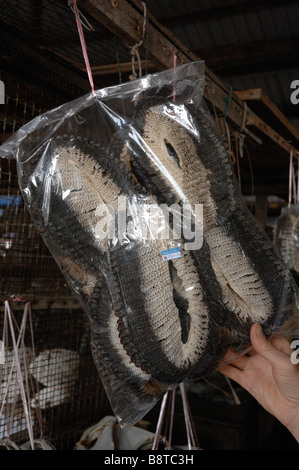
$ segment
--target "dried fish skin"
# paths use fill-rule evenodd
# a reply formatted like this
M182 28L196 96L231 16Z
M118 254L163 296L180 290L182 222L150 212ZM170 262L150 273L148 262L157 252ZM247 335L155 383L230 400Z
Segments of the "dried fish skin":
M203 103L203 64L186 64L185 67L143 78L132 83L97 91L95 96L88 95L49 112L27 125L5 146L4 153L10 151L17 160L20 185L32 219L90 320L93 356L114 411L122 426L132 425L146 414L165 392L176 387L178 383L204 375L217 368L227 350L232 347L242 354L249 341L250 326L256 321L260 321L267 336L283 329L287 337L298 331L298 310L297 287L290 273L248 211L242 199L229 159L214 123ZM137 237L134 228L142 223L136 207L163 204L168 207L175 205L177 213L184 213L184 206L189 205L191 231L200 223L204 227L201 247L185 247L193 241L183 230L177 238L171 230L167 240L154 237ZM161 255L169 246L179 250L179 257L164 261ZM118 198L125 198L128 206L137 212L118 210ZM204 206L202 220L195 209L197 204ZM118 236L122 218L125 226L124 236ZM115 211L121 214L113 225L111 216ZM99 207L106 208L107 216L105 222ZM109 237L106 232L103 221L109 226Z
M239 189L231 163L217 130L204 109L188 103L183 106L159 97L150 97L137 104L133 128L140 134L140 145L132 141L128 146L131 150L131 158L141 181L150 180L156 197L169 203L175 202L182 205L187 202L193 204L202 204L204 208L204 239L209 249L211 266L209 273L214 272L221 290L219 298L224 308L223 315L227 318L238 317L232 330L236 328L239 348L250 342L249 331L251 325L255 322L261 322L267 335L271 334L297 312L297 287L291 275L274 250L271 242L259 226L245 204ZM182 113L182 107L189 118L190 125L181 125L179 117ZM199 254L196 250L193 254L195 259Z

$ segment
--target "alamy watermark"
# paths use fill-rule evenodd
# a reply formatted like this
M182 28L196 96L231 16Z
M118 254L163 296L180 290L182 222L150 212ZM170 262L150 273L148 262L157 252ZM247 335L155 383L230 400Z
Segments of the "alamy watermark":
M290 88L294 90L291 94L290 97L291 103L295 105L297 105L299 102L299 80L295 80L291 82Z
M4 82L0 80L0 105L3 104L5 104L5 87Z
M197 204L193 205L189 204L173 204L169 206L165 204L154 204L140 203L129 200L124 196L119 196L117 203L117 210L114 210L112 206L107 204L101 204L97 206L95 214L98 219L95 229L95 235L98 240L117 240L121 242L155 240L164 240L169 241L184 240L184 250L197 250L202 247L203 239L203 204Z
M291 343L290 347L294 350L291 355L291 360L292 364L296 364L295 365L299 364L299 340L293 340Z

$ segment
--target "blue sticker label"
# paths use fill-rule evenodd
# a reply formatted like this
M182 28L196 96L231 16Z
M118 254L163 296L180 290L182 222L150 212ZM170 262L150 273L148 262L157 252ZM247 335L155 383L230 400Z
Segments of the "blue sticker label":
M161 251L163 261L168 261L172 259L180 258L182 256L179 247L178 247L167 250Z

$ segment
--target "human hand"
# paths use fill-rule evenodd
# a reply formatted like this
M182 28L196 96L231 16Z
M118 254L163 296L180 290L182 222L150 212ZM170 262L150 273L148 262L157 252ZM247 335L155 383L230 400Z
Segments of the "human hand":
M299 443L299 366L292 364L291 359L291 350L289 342L281 336L274 336L271 340L267 340L259 324L254 324L251 329L250 333L251 343L253 348L244 356L236 358L236 354L229 352L225 356L224 361L225 365L219 371L239 384L251 394L265 409L279 420L282 424L288 428Z

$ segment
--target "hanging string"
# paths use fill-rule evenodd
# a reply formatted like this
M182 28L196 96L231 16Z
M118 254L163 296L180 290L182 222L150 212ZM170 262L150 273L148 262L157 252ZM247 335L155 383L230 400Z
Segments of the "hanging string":
M176 67L177 57L178 51L175 51L173 54L173 65L174 71L173 88L173 102L175 102L175 95L176 83L175 79L176 75Z
M32 450L34 449L34 440L32 428L32 419L30 407L30 402L28 407L22 376L21 367L19 357L19 346L24 334L25 334L25 330L28 312L28 308L25 306L24 312L21 325L19 332L18 339L16 340L13 324L14 319L8 301L5 301L5 310L4 315L7 316L8 320L13 347L14 352L13 367L15 363L17 373L18 383L20 389L23 405L29 438ZM11 369L9 381L11 380L12 369ZM0 413L0 416L2 413L3 403ZM6 398L7 391L6 389L5 400Z
M80 20L81 23L84 28L89 31L95 31L93 27L87 19L79 9L77 7L77 10ZM69 6L75 15L76 14L76 10L72 3L73 3L73 0L69 0L68 3Z
M82 27L82 24L81 17L84 21L83 25L86 27L87 24L87 29L92 30L93 30L92 26L90 25L82 13L78 11L77 4L77 0L68 0L68 4L75 15L78 31L82 49L83 54L86 66L86 68L90 84L93 96L96 97L91 69L87 52L87 50Z
M235 142L236 160L237 167L237 171L238 181L240 189L242 189L241 180L240 160L239 145L238 130L234 132Z
M132 46L130 49L132 66L132 79L136 79L138 77L137 76L141 77L142 75L142 66L139 52L139 48L143 43L145 39L146 35L147 25L147 8L146 3L142 2L144 10L143 24L142 31L142 36L140 41ZM135 66L135 61L137 58L138 65L138 76L136 71Z
M40 436L42 439L44 436L42 420L42 416L41 409L39 401L39 396L40 391L39 388L38 381L36 381L36 391L35 398L36 408L36 412L39 424ZM28 314L30 330L31 338L31 346L34 359L36 357L35 345L34 338L33 325L32 318L32 314L30 302L27 302L28 308ZM32 391L34 391L34 387L31 374L29 374L31 386Z
M243 158L244 156L244 148L245 134L239 133L238 132L239 149L240 158Z
M288 207L292 206L291 205L292 195L292 182L293 164L293 152L291 148L290 155L289 173L289 190Z
M220 132L220 125L219 121L218 116L215 105L210 88L210 83L208 80L206 83L206 88L209 94L211 104L212 104L213 109L214 117L217 127L219 130Z
M294 160L293 162L293 167L292 169L293 173L292 177L293 183L293 203L296 204L297 197L296 180L294 164Z
M14 368L15 359L13 358L10 368L9 375L8 372L8 364L6 367L6 375L5 377L6 381L4 394L1 396L2 402L0 412L0 417L2 417L5 404L6 406L6 415L9 416L8 398L8 394L12 380ZM5 306L4 317L3 340L4 345L8 348L8 317L6 308ZM9 439L10 433L10 424L11 420L7 421L6 419L7 438ZM17 392L17 385L15 384L14 392L15 396ZM2 395L2 389L0 394Z
M152 447L152 450L157 450L158 448L160 438L161 434L166 406L168 396L168 392L166 392L163 397L158 420L155 434Z
M146 15L145 35L145 71L145 75L149 74L148 73L148 61L149 43L148 25L148 15Z
M223 113L219 114L220 117L224 117L223 118L226 125L226 120L228 111L229 111L233 94L233 89L230 85L229 88L229 93L228 97L224 97L224 108ZM225 131L226 133L226 130Z
M297 179L297 205L299 202L299 152L297 152Z
M224 127L224 135L223 137L225 141L226 139L227 145L227 152L230 158L233 165L235 165L237 161L234 153L232 147L232 142L230 130L228 123L225 121L223 121Z
M170 422L169 426L168 443L166 447L167 451L171 449L172 436L173 426L174 417L175 399L175 390L171 390L170 411Z
M240 131L242 133L244 131L246 123L248 111L248 107L247 102L244 102L244 106L242 122L241 124Z
M19 328L16 320L11 310L9 309L5 311L7 317L12 320L14 327L11 325L11 336L14 342L15 335L14 328L15 328L18 333L17 351L14 351L14 355L10 374L9 383L10 383L12 371L16 368L17 376L17 383L15 384L14 391L13 402L10 408L10 413L6 414L9 416L9 420L7 424L7 435L9 440L10 432L12 428L15 414L15 410L18 394L19 388L22 396L24 410L26 416L27 425L31 446L33 449L33 425L31 408L30 403L30 393L28 383L28 361L24 339L28 315L28 303L25 303L21 327ZM24 368L24 379L26 386L26 392L24 386L22 373L20 374L22 363ZM24 398L27 399L27 409L24 403ZM7 339L7 346L8 344L8 337ZM8 391L9 386L8 384L7 389Z
M4 379L4 364L7 363L7 355L5 349L5 345L8 349L8 325L7 316L4 312L4 320L3 327L2 340L4 347L4 362L0 366L0 387L1 399L2 403L0 413L0 420L2 417L3 410L6 403L6 417L5 421L6 427L6 440L9 440L10 429L9 429L7 421L7 416L9 416L8 403L7 397L10 386L13 369L13 363L10 370L10 374L8 376L8 364L6 364L5 369L5 373L6 385Z
M185 423L187 436L188 446L188 450L191 450L197 447L197 444L195 438L195 434L193 428L193 424L191 420L191 415L190 410L188 404L185 388L184 384L183 383L179 384L179 385L182 398Z
M246 156L247 156L250 173L251 181L251 193L252 199L250 205L250 210L253 211L253 199L255 192L255 188L254 175L252 161L250 153L247 145L246 144L244 145Z
M122 82L122 76L120 60L119 55L119 41L117 36L115 39L116 54L116 58L118 67L119 83L120 85Z
M169 397L169 393L171 393L169 406L166 418L168 422L166 423L164 439L161 441L165 444L165 449L171 449L171 443L173 426L175 402L175 389L164 394L162 402L160 407L160 411L155 434L152 447L152 450L157 450L159 446L159 442L162 436L162 429L165 416L167 401ZM183 407L183 411L184 415L188 450L196 449L200 449L195 430L195 428L190 410L186 393L184 383L180 383L179 386Z

